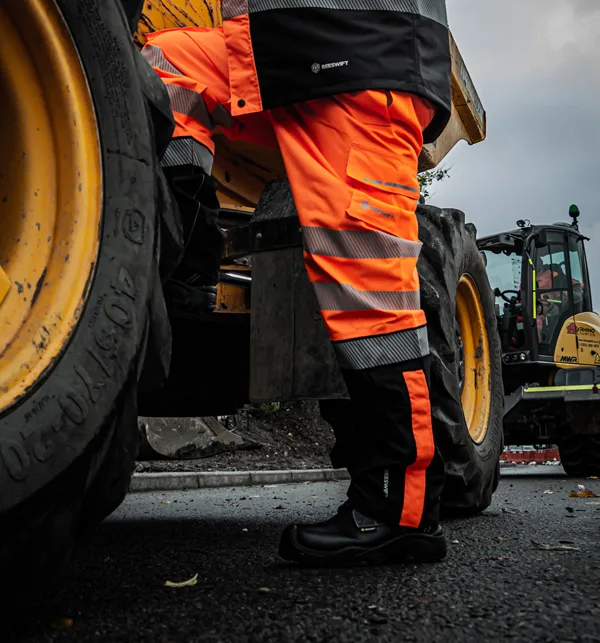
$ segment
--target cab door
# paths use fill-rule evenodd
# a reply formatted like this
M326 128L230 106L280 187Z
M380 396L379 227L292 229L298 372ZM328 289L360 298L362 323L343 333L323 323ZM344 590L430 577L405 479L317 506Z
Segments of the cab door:
M574 313L569 246L570 233L557 229L544 230L545 244L537 247L535 251L536 313L535 323L537 335L539 356L554 357L557 341L564 324L572 318ZM577 359L576 353L563 356L565 360L569 359L576 363Z
M591 297L591 290L589 282L589 277L583 237L578 234L568 234L568 250L571 282L573 290L573 314L576 315L582 313L593 311Z

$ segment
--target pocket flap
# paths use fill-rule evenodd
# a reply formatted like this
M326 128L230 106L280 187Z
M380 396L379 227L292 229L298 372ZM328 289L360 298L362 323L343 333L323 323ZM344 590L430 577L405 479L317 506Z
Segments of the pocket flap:
M347 165L347 175L356 181L383 191L402 195L417 200L420 194L417 176L407 176L406 168L402 167L402 159L379 151L354 144L351 148Z

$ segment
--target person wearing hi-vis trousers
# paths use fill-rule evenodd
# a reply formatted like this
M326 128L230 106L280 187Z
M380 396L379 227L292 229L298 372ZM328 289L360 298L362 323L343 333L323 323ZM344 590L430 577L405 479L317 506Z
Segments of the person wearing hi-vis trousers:
M347 500L328 522L289 526L282 535L279 554L289 561L324 565L442 559L447 547L437 518L445 470L433 436L428 380L428 345L425 315L420 307L419 281L416 266L421 247L415 211L419 196L418 159L423 143L435 141L448 121L451 108L449 34L444 0L222 0L223 26L215 28L194 27L157 32L149 36L142 52L167 86L177 127L161 162L182 212L187 243L185 257L168 285L171 304L192 313L213 309L223 240L217 221L219 205L211 172L214 150L212 132L217 126L229 138L280 149L302 227L305 263L350 395L349 421L337 426L333 463L348 468L351 478Z

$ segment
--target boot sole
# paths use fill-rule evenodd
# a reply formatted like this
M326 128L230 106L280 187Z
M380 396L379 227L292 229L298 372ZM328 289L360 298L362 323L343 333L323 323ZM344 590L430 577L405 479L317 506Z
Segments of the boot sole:
M334 552L325 552L307 548L299 544L296 537L296 529L294 525L285 530L280 544L279 553L284 560L308 566L312 565L333 567L338 566L397 564L416 562L421 563L429 563L438 562L445 558L447 551L446 542L443 535L414 534L401 535L376 547L365 548L357 547L350 547Z

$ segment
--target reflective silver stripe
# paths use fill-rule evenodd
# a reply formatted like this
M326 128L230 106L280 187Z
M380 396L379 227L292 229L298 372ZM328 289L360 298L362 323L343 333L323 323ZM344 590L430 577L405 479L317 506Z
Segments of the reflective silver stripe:
M419 189L418 189L404 185L398 183L390 182L384 182L384 186L389 187L393 187L406 190L415 193L419 194Z
M191 117L210 130L213 130L214 125L209 113L202 95L195 92L187 88L171 84L166 84L166 88L171 102L171 106L174 111Z
M419 194L419 189L408 186L401 184L387 181L385 182L381 180L373 179L367 177L363 178L365 183L375 185L382 185L388 187L392 187L409 191L415 193Z
M203 169L207 174L211 174L213 162L213 156L209 149L190 137L173 139L169 144L161 160L161 167L171 167L185 165L194 165Z
M418 242L408 241L383 232L356 230L348 231L314 227L301 227L306 248L310 254L353 259L388 258L415 258L419 256L422 244Z
M426 326L394 333L338 342L333 342L340 366L347 369L358 370L402 362L423 357L429 354L429 349Z
M222 0L223 19L229 19L240 15L276 9L287 9L310 8L338 10L389 11L417 14L447 26L447 16L445 0Z
M366 291L358 290L347 284L312 282L321 310L340 311L369 310L391 310L396 311L420 309L420 291Z
M180 71L175 68L165 57L161 48L154 45L146 45L142 50L142 55L148 62L151 66L159 69L162 71L176 75L183 75Z
M233 18L237 16L244 15L250 12L249 8L249 4L248 0L222 0L221 7L222 5L222 15L223 19L228 19Z

